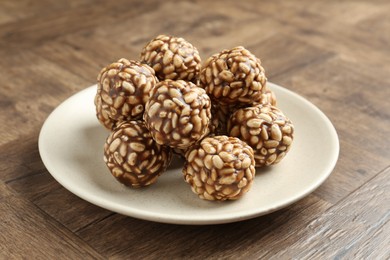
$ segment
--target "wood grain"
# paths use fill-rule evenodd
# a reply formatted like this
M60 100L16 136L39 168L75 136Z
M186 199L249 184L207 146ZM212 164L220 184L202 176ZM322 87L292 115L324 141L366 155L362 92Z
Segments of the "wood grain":
M12 258L22 258L20 257L39 258L41 257L50 258L66 257L73 258L98 259L102 257L98 254L83 241L73 234L65 229L58 223L26 201L15 196L4 184L0 183L0 216L1 220L0 225L1 230L0 235L0 257L5 258L12 256Z
M267 255L261 256L266 258L287 256L296 257L300 259L315 259L325 258L340 259L347 255L354 258L360 255L361 259L374 259L371 254L381 255L374 251L375 245L370 240L376 237L378 232L390 219L390 204L382 204L382 199L385 201L390 201L390 183L385 181L390 171L390 167L381 172L371 180L334 206L324 212L320 217L316 218L309 222L306 229L299 230L295 234L299 239L289 243L289 248L267 253ZM362 243L367 243L373 246L370 251L363 252L359 250ZM379 259L387 259L390 255L390 251L386 248ZM327 250L318 250L320 247ZM366 195L371 193L371 197Z
M367 1L350 0L310 1L240 1L228 0L158 1L126 0L112 1L90 0L51 1L3 0L0 4L0 204L0 258L80 259L121 258L145 259L390 259L390 225L389 191L390 179L390 47L390 2L381 0ZM245 221L223 225L193 226L170 225L143 221L111 212L93 205L73 195L53 179L41 161L38 149L38 135L43 122L53 109L69 96L95 83L97 74L102 67L120 58L138 59L140 50L147 42L159 34L170 34L186 38L198 48L203 59L223 49L243 45L260 58L269 80L293 90L319 107L332 120L340 139L340 157L332 175L316 191L293 205L268 215Z
M295 234L288 226L305 225L304 219L313 218L322 211L329 208L330 204L314 196L309 196L299 203L278 212L252 220L228 224L208 226L183 226L151 223L122 216L115 215L96 223L96 227L88 226L77 234L100 252L105 252L107 257L122 258L126 257L143 259L149 257L154 260L159 257L163 248L166 259L178 257L183 258L229 258L233 259L237 257L237 251L241 251L240 258L255 258L261 250L265 250L271 245L260 241L272 235L287 237ZM106 238L99 236L96 232L102 232L110 236L124 238L113 246L107 247ZM146 236L142 233L153 234L153 236ZM167 243L166 237L173 239ZM113 229L112 223L117 223Z

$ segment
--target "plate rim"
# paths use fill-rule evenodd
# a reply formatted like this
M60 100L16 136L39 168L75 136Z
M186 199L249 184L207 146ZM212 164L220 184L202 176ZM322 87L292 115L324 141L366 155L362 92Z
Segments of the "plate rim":
M294 196L284 200L279 205L260 211L251 210L247 209L236 213L225 216L215 215L210 215L206 218L198 216L193 216L183 219L182 217L170 214L158 212L153 213L150 211L133 208L130 210L120 205L111 202L106 197L101 197L97 194L86 193L74 186L70 185L66 180L59 178L59 175L55 173L55 168L51 163L49 159L44 153L44 138L48 130L48 126L51 120L61 108L77 96L89 91L93 88L97 88L95 84L71 95L57 106L53 110L45 120L41 128L38 139L38 149L42 161L50 175L61 185L70 192L82 199L100 207L124 215L140 219L162 223L188 225L198 225L221 224L240 221L257 217L271 213L288 206L307 196L319 187L329 177L336 165L338 160L340 149L339 139L335 128L331 121L318 107L302 96L286 88L271 82L267 82L267 86L272 89L276 88L280 91L293 96L302 102L311 107L327 126L329 130L328 133L331 137L332 143L334 150L325 171L323 175L310 185Z

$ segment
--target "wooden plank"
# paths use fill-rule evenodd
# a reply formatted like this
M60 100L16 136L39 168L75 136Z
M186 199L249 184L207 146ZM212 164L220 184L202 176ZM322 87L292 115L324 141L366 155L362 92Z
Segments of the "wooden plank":
M390 88L382 87L388 84L386 79L372 77L369 72L363 70L361 66L337 57L332 58L313 64L308 68L300 68L275 77L276 82L299 93L316 105L331 119L337 130L340 140L341 148L339 164L329 180L315 193L320 197L331 202L335 203L368 180L387 165L390 154L387 144L383 142L390 134L390 104L387 100L390 95ZM371 91L365 91L368 87ZM342 75L338 71L343 71Z
M47 171L40 158L38 150L37 137L34 135L20 138L16 142L11 142L1 147L5 152L0 153L0 179L8 184L6 185L18 193L20 197L35 204L49 216L61 223L69 230L76 231L113 213L93 205L77 197L62 187ZM70 207L63 205L73 205Z
M79 198L64 188L46 171L41 173L21 178L8 182L7 185L17 192L21 197L32 202L48 215L60 223L68 229L74 232L87 226L114 213L96 206ZM30 184L34 182L34 186ZM72 205L70 207L65 205Z
M375 1L369 2L360 2L356 1L346 2L340 5L338 1L327 1L326 3L312 2L307 5L298 5L291 3L283 9L286 13L281 12L276 18L287 26L289 31L297 36L304 41L306 41L318 47L337 52L344 58L357 64L364 63L365 67L369 69L373 67L379 69L383 69L390 70L390 60L388 42L390 36L386 29L390 22L387 14L390 7L389 3L381 3L379 6ZM265 8L261 11L268 13L273 10ZM332 13L332 19L329 19L329 13ZM298 12L301 15L293 15ZM316 23L315 27L311 26ZM344 11L348 9L348 13Z
M41 16L35 16L26 18L12 23L0 25L0 36L3 40L0 44L3 48L7 48L10 51L16 51L20 48L30 48L62 36L63 35L97 26L104 24L115 24L119 20L124 17L134 16L140 13L152 10L155 8L158 2L148 1L148 4L140 4L141 0L132 2L124 1L108 2L104 1L91 7L91 5L87 5L69 9L61 10Z
M22 137L17 140L12 142L8 142L7 144L0 146L1 153L0 154L0 180L4 182L8 182L26 176L30 176L41 173L46 171L46 169L40 158L38 150L38 143L37 138L38 134L36 132L34 135Z
M106 257L121 258L155 259L161 257L162 249L165 257L170 259L185 258L203 258L225 259L234 258L252 258L260 248L265 250L269 245L260 243L261 239L269 233L282 237L293 236L295 231L289 227L304 227L307 221L315 217L331 205L317 197L311 195L289 207L274 213L254 219L236 223L218 225L194 226L186 226L162 224L144 221L122 216L116 214L97 223L91 225L79 231L78 235L92 246L100 253ZM113 243L107 243L107 237L113 237L122 238ZM100 237L98 234L106 234Z
M59 41L54 41L46 43L34 49L34 53L35 53L51 62L68 70L74 75L76 75L84 79L92 84L95 84L97 76L101 69L111 63L121 58L133 59L135 60L139 59L139 53L130 46L113 43L110 39L103 39L98 36L87 35L81 34L74 34ZM93 48L89 47L93 42ZM68 55L62 55L65 51Z
M37 14L41 16L45 16L51 13L75 8L79 8L85 6L90 6L94 4L98 4L102 1L88 0L72 0L64 2L63 1L59 1L41 0L33 4L28 0L20 0L16 2L10 1L0 1L0 24L5 23L9 23L33 17Z
M42 56L49 59L57 64L70 69L73 73L89 79L95 77L102 67L115 60L121 57L125 57L129 59L138 59L143 45L147 43L151 38L140 43L135 46L124 45L120 42L115 43L102 39L97 35L89 35L77 34L67 38L62 42L52 42L40 47L36 51ZM254 42L243 41L236 43L243 45L262 60L262 64L266 70L267 76L271 81L276 75L285 73L291 69L295 70L303 66L329 58L335 54L323 50L284 34L275 34L261 41L261 37ZM213 48L206 42L199 41L199 47L201 50L207 47L209 52L217 52L221 50L216 46ZM93 49L87 47L90 41L95 43ZM61 49L69 53L65 57L60 51ZM233 46L233 43L225 43L225 49L228 46ZM114 51L110 48L114 43L117 46ZM283 49L284 52L275 51L275 49ZM71 65L78 63L77 67ZM129 36L129 43L132 38ZM203 54L204 59L208 58ZM137 39L132 40L137 42Z
M0 145L13 140L20 136L35 132L40 128L44 120L54 108L56 106L72 94L82 89L91 85L92 80L85 80L71 73L64 68L37 55L30 51L22 51L17 54L11 56L3 57L0 61L0 67L4 68L0 73L0 79L4 84L0 91L0 109L3 111L0 114L0 121L5 123L0 125ZM30 61L34 61L32 65Z
M387 221L386 223L379 227L373 232L371 236L363 239L354 244L352 249L347 247L344 251L340 252L340 258L349 259L390 259L390 251L388 248L390 244L390 221ZM380 250L383 248L385 250Z
M278 1L260 3L254 4L250 2L238 2L234 4L236 8L245 9L253 13L257 13L258 17L266 17L266 20L273 20L277 26L273 26L272 30L287 33L296 37L321 49L339 53L342 57L358 64L364 62L367 68L372 67L390 69L390 55L382 55L389 52L388 41L390 36L387 32L387 26L390 22L387 14L390 7L389 3L381 1L348 1L340 3L339 1L313 2L307 2L303 4L297 4L293 2Z
M246 47L250 50L262 61L262 65L265 69L266 75L269 81L273 82L273 79L278 79L278 74L282 77L291 70L295 71L317 63L325 62L325 60L335 56L335 53L322 49L300 40L291 35L282 33L277 33L261 42L252 43Z
M139 53L144 46L152 39L160 34L167 34L185 38L192 43L199 49L203 61L209 56L224 49L236 46L259 42L273 35L275 31L266 29L277 26L273 20L264 20L261 27L255 15L238 9L203 7L204 4L210 5L211 3L164 1L158 7L134 17L130 16L124 17L120 23L116 23L115 26L109 23L90 29L84 38L90 38L82 44L84 45L95 40L109 42L114 50L117 45L129 46L137 52L135 58L139 58ZM174 13L175 21L167 19L161 19L161 15L172 12L172 10L181 10ZM66 39L71 39L74 35L69 35ZM137 24L137 26L128 26L128 24ZM244 25L248 29L240 30ZM83 35L83 31L75 35Z
M312 102L321 108L331 119L341 133L345 133L343 137L352 144L356 144L375 155L380 150L378 154L382 159L389 158L389 151L381 140L390 134L389 122L390 116L390 103L386 102L390 94L390 88L385 87L388 83L388 78L378 78L374 77L368 72L363 70L362 66L357 65L337 57L322 62L314 64L308 69L292 71L286 75L282 75L276 79L278 81L308 98ZM342 112L343 117L336 117ZM338 71L344 71L342 75ZM365 91L368 87L370 91Z
M338 204L330 208L323 214L319 217L312 220L305 229L298 229L295 234L299 239L292 241L287 239L283 242L286 247L280 245L269 250L266 254L259 256L264 258L293 257L299 259L339 259L347 255L352 256L362 255L367 256L366 259L374 259L371 255L390 254L387 247L379 248L383 252L377 254L373 248L366 250L358 247L372 243L372 239L377 240L379 233L387 231L381 228L387 226L390 219L390 192L390 182L387 180L390 173L390 166L377 175L372 179L343 200ZM387 232L380 236L390 236Z
M305 11L305 12L310 13L314 16L314 14L323 18L329 23L337 23L341 26L345 26L357 24L357 23L370 17L375 17L382 12L384 7L383 2L380 6L377 2L379 1L347 1L343 2L333 1L328 1L327 3L323 2L312 2L303 9L302 6L296 5L295 6L290 3L290 8L298 8ZM332 13L332 19L329 21L328 13Z
M383 159L379 159L376 155L371 155L368 153L362 152L357 146L349 144L341 139L341 144L340 142L341 149L338 161L335 168L330 176L314 193L315 194L323 199L332 203L336 203L374 176L376 172L380 171L380 168L387 164Z
M266 69L268 77L272 79L272 77L287 70L309 64L316 60L330 57L333 53L310 45L286 34L266 33L250 15L251 20L247 21L248 17L243 16L243 11L234 8L235 12L228 13L222 9L220 14L214 16L212 12L203 12L203 18L197 24L188 22L196 18L196 11L190 14L178 13L177 19L184 19L183 23L171 28L166 32L176 35L188 36L190 41L199 49L204 60L210 55L224 49L239 45L244 45L263 60L263 64ZM173 8L174 3L168 2L163 4L159 10L132 18L140 26L128 28L124 22L112 29L108 29L110 25L98 28L87 34L83 32L67 36L64 42L65 46L57 42L47 44L39 49L38 53L62 65L65 59L70 59L73 55L79 57L78 53L83 50L83 56L87 53L94 53L88 62L94 65L89 67L82 65L86 62L75 56L73 61L67 61L64 66L71 69L73 62L77 62L81 65L73 68L73 73L86 75L85 71L94 76L99 69L95 67L96 63L104 67L106 63L119 57L125 57L138 60L140 51L145 44L159 33L158 28L154 27L149 31L150 24L142 23L146 15L150 17L150 23L158 23L158 13ZM209 28L208 30L202 29L202 34L211 34L207 41L191 36L188 31L194 32L199 28ZM234 30L221 21L227 21L237 27L244 23L251 29L240 31ZM185 8L192 8L196 10L200 7L190 3L179 3ZM214 26L221 29L217 36L212 34ZM63 56L60 51L63 47L71 55ZM149 37L145 37L145 34L137 34L141 29L148 32ZM100 56L105 56L105 62L98 61ZM94 49L88 48L91 42L94 42ZM121 35L117 41L112 41L117 35ZM269 24L270 27L278 27L274 24ZM283 52L274 50L283 48ZM253 34L259 35L253 39ZM117 46L113 51L112 46ZM67 47L68 43L72 45Z
M64 229L62 225L54 221L49 217L38 209L33 206L8 189L1 181L0 183L0 217L2 221L0 223L0 258L8 259L31 258L40 258L57 259L64 258L77 259L81 258L86 259L102 259L102 257L98 254L83 241L72 233Z

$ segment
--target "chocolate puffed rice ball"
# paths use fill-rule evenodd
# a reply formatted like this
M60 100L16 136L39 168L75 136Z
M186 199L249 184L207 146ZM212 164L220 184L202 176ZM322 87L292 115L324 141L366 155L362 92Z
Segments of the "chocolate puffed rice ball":
M186 149L208 134L209 130L209 124L211 116L211 101L204 89L198 87L193 83L180 80L175 81L171 80L165 80L158 83L152 90L150 94L150 98L146 104L144 119L146 126L149 130L154 140L159 144L169 146L173 148Z
M223 136L205 137L199 144L190 149L186 154L186 162L182 171L186 182L190 184L192 191L198 195L201 199L212 200L236 200L243 196L250 188L253 182L255 175L255 162L252 148L238 138Z
M259 105L252 107L242 108L233 113L233 114L228 122L228 132L230 136L237 137L244 141L253 148L256 163L256 167L267 166L275 164L282 160L290 149L293 139L294 127L291 121L284 115L282 111L271 105L268 104L264 105Z
M276 106L277 102L277 100L274 92L271 90L266 86L265 86L263 90L263 92L259 101L254 102L252 105L258 105L260 104L264 105L269 104L273 106Z
M161 80L169 79L176 80L183 80L195 82L199 74L201 66L201 59L198 50L189 42L182 38L163 35L160 35L148 43L143 49L141 53L141 61L152 67L155 71L157 77Z
M143 187L155 183L159 175L164 172L171 162L172 154L169 147L158 145L152 138L148 130L142 121L121 122L111 133L108 137L104 146L104 160L111 173L118 181L127 186L135 188Z
M212 100L225 105L233 104L237 105L242 104L251 104L254 102L259 102L264 88L266 84L266 79L264 70L259 59L243 47L239 46L229 50L224 50L217 54L211 56L206 62L200 73L200 83Z
M148 65L122 58L116 62L109 65L101 70L98 76L98 82L97 93L95 97L96 114L98 119L106 128L111 130L119 123L123 121L142 119L145 104L149 97L149 93L151 89L158 81L154 74L154 71Z
M260 100L251 104L228 104L230 105L219 104L213 101L211 110L212 118L211 125L210 130L211 128L211 134L220 135L228 135L227 128L227 124L229 119L234 112L239 109L244 107L253 106L261 104L267 104L276 105L276 97L273 91L266 87L265 87L264 91L261 96Z

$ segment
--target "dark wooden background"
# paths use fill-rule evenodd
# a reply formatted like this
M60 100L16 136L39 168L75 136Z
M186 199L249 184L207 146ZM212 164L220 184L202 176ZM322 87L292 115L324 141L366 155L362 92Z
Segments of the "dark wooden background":
M101 1L97 0L61 1L1 0L0 6L0 258L48 258L52 259L123 258L135 259L156 258L209 258L248 259L256 258L337 259L386 259L390 258L390 61L390 1L384 1L229 1L153 1L133 0ZM269 80L293 90L308 99L328 115L338 131L341 147L339 160L333 173L323 185L310 195L289 207L271 214L242 222L209 226L185 226L154 223L123 216L100 208L80 199L60 186L46 170L40 158L37 145L38 135L43 122L53 109L71 95L95 83L97 74L102 67L121 57L137 59L145 42L162 33L184 37L198 47L203 59L222 49L242 45L261 58Z

